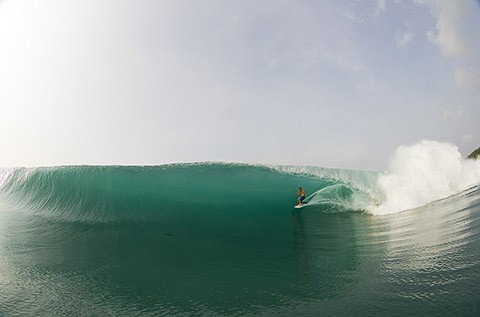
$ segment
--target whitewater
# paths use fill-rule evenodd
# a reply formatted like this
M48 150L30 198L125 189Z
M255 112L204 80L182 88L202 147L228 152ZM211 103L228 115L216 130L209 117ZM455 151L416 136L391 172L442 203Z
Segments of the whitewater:
M381 172L345 170L310 166L282 166L227 163L197 163L154 166L73 166L26 168L6 168L0 170L0 316L59 316L70 315L137 316L313 315L398 316L478 316L480 312L480 187L480 161L463 159L455 145L425 140L416 144L399 147L392 155L387 169ZM296 189L300 186L307 190L307 207L294 211Z

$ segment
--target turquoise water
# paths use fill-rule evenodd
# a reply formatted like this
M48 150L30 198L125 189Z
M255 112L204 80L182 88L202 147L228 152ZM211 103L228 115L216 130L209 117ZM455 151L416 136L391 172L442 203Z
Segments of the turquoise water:
M260 316L480 316L480 187L476 184L456 193L409 210L384 215L382 207L389 193L380 190L376 183L381 174L375 172L347 171L308 167L277 167L205 163L201 164L178 164L150 167L103 166L5 169L0 171L0 315L11 316L213 316L237 315ZM293 209L298 185L306 189L310 203L301 210Z

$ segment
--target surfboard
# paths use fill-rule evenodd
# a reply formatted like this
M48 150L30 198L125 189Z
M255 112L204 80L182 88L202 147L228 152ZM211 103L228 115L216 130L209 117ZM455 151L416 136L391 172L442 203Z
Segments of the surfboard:
M301 205L296 205L293 207L297 209L305 207L308 203L309 202L304 200L302 205L300 206Z

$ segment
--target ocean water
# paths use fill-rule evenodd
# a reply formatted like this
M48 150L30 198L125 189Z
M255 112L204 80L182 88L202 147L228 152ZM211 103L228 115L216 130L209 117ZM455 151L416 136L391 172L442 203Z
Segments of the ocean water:
M224 163L173 164L158 166L77 166L33 168L12 168L0 170L0 316L379 316L480 316L480 162L463 160L454 145L425 141L415 145L400 148L394 153L388 170L383 172L353 171L317 167L248 165ZM309 204L303 209L294 209L298 185L307 190Z

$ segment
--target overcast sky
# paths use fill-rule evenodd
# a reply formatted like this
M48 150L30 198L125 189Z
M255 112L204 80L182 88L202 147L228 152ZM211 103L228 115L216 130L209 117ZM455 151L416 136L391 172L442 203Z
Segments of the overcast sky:
M100 0L0 0L0 167L78 164L124 164L145 165L178 162L213 161L321 166L354 169L384 170L395 147L425 139L452 142L465 156L480 145L480 2L476 0L362 0L341 1L261 0L234 1L222 0Z

